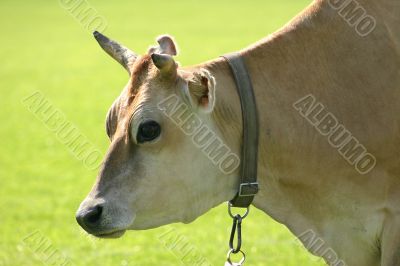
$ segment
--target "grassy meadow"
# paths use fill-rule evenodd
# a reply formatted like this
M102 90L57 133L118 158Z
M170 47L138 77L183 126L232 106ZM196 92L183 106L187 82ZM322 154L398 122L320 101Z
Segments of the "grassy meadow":
M181 247L170 244L173 239L179 238L183 246L191 248L193 256L202 257L210 265L223 265L226 253L231 221L227 215L225 205L218 207L189 225L175 224L149 231L129 232L120 240L98 240L87 236L77 225L74 215L77 208L92 186L96 173L74 156L42 119L38 119L24 104L23 99L36 92L40 93L100 151L104 154L109 144L104 128L105 113L127 81L127 73L100 49L92 36L87 24L81 22L65 5L74 0L22 0L18 1L0 0L0 25L1 31L0 54L0 121L0 266L60 265L114 265L118 266L149 265L194 265ZM311 2L308 0L236 0L179 0L165 1L91 0L85 2L107 21L106 35L118 40L138 53L144 53L150 45L154 44L156 36L165 33L175 36L181 52L177 60L184 65L195 64L244 47L266 36L279 28ZM248 256L248 265L254 266L269 265L277 266L324 265L321 261L308 254L284 226L277 223L261 212L254 209L244 225L244 249Z

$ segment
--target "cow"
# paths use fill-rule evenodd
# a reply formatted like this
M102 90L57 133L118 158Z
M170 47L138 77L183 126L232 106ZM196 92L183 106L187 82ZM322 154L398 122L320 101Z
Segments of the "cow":
M259 116L260 130L258 172L260 190L252 204L289 229L313 255L322 257L328 265L373 266L400 266L400 4L398 0L350 0L315 0L302 12L281 29L255 44L239 52L246 64L252 80ZM171 99L179 100L186 108L184 113L195 115L207 129L228 148L231 154L240 154L243 130L241 104L232 72L225 58L218 58L190 67L182 67L174 60L177 50L176 41L169 35L158 37L158 45L149 49L145 55L140 55L96 32L95 37L103 48L128 71L131 78L108 112L106 126L111 143L91 192L79 207L76 216L78 223L89 233L97 237L114 238L122 236L126 230L143 230L177 222L190 223L212 208L232 199L237 192L239 181L239 167L225 169L193 142L193 136L184 130L192 127L178 117L172 118L165 113L176 114L180 105L174 105ZM210 147L216 155L219 148Z

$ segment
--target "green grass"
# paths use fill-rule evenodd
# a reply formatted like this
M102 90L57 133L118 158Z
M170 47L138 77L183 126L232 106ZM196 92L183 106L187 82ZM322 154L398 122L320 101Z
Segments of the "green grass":
M169 245L161 235L172 228L213 265L223 265L227 245L230 223L224 206L218 207L189 225L173 225L149 231L130 232L121 239L109 241L91 239L81 231L75 221L74 212L93 184L96 172L89 170L69 153L68 149L21 103L22 99L36 91L41 92L104 153L108 145L103 125L106 112L127 81L127 74L100 49L88 30L55 0L18 1L2 0L0 4L0 25L2 34L0 48L0 104L1 108L0 147L0 265L42 265L45 258L40 248L24 243L24 238L35 232L40 232L58 252L69 259L72 265L181 265L180 250ZM145 1L93 1L89 2L108 22L107 34L119 40L138 52L143 53L159 34L168 33L176 36L181 52L178 60L184 65L195 64L244 47L258 40L279 28L308 4L309 0L266 1L262 0L245 1L219 0L196 1L192 0L172 1L149 0ZM248 254L248 265L324 265L305 251L283 225L279 225L260 211L254 210L244 225L244 249Z

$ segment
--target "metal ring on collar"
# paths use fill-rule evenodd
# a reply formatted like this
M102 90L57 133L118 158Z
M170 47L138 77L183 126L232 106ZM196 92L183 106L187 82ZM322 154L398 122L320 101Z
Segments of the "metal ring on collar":
M232 211L232 207L233 207L231 203L229 201L228 204L228 212L231 217L234 218L238 215L236 214L237 215L233 215ZM245 214L242 216L240 215L242 219L242 220L247 217L249 213L250 207L247 207L246 210Z
M238 265L242 265L244 264L246 260L246 256L244 252L242 251L238 252L242 254L242 259L237 263L235 265L238 264ZM232 262L231 257L231 256L233 253L233 249L232 249L228 252L227 257L227 262L228 262L232 265L234 265Z

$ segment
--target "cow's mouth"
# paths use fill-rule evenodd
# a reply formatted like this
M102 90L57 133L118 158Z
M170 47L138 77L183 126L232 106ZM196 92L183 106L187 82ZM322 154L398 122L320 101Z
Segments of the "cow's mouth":
M99 238L110 239L114 239L122 237L126 231L127 230L117 230L119 231L110 232L106 233L96 234L94 236Z

